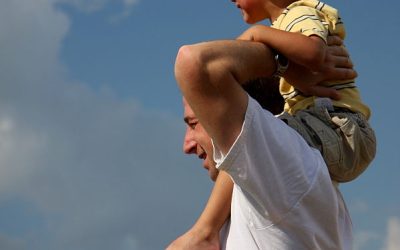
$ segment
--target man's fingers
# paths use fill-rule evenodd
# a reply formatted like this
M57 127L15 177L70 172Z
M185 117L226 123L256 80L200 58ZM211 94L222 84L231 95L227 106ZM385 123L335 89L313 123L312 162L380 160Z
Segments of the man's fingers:
M308 94L321 97L328 97L334 100L338 100L340 99L340 95L338 91L335 89L319 85L316 85L309 89Z
M336 46L329 46L327 47L328 53L329 54L333 55L338 56L348 57L349 55L348 51L342 46L338 46L334 45Z
M341 68L352 68L353 66L352 60L348 57L340 56L335 56L335 60L332 60L335 62L335 66Z
M353 69L349 68L343 68L335 67L337 68L330 69L325 71L324 73L325 77L325 81L334 80L343 80L356 78L358 76L357 72Z
M328 46L332 46L336 45L337 46L341 46L343 44L343 40L338 36L328 36L327 38L327 42Z

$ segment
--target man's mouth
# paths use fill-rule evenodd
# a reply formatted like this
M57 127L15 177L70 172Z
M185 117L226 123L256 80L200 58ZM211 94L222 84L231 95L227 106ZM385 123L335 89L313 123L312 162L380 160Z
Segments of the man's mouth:
M199 158L203 160L203 167L208 170L209 168L206 163L207 154L205 152L197 156L199 157Z
M206 160L207 154L204 152L199 155L198 156L199 158L204 160L205 158Z

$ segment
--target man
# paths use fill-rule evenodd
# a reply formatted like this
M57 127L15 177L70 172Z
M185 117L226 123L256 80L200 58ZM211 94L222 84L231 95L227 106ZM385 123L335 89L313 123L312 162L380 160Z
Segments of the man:
M209 170L211 179L218 179L209 201L219 197L231 200L231 219L226 225L226 233L220 236L212 228L196 227L172 243L168 249L259 249L351 249L351 222L339 190L331 182L327 168L319 152L309 147L302 137L280 120L264 109L242 89L241 84L253 78L269 76L273 74L276 67L272 52L262 44L242 41L216 41L181 47L176 62L176 78L184 96L185 120L188 126L183 147L186 153L194 153L203 159L203 166ZM355 71L335 67L337 66L352 67L341 57L336 58L334 53L328 53L325 70L319 74L307 73L293 64L285 76L300 84L308 83L309 92L318 95L334 94L328 89L321 89L316 83L326 80L348 78ZM224 185L232 185L231 178L234 182L232 197L218 195ZM229 207L207 207L205 211L208 209L220 211L224 216ZM216 218L217 224L223 224L226 217ZM202 221L199 225L208 225ZM324 94L316 93L324 90Z

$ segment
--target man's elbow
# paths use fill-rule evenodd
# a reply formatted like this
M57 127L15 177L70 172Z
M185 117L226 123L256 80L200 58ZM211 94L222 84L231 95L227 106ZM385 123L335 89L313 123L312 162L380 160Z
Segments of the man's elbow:
M201 58L201 52L197 46L193 45L184 45L178 51L175 63L175 76L178 84L181 89L185 86L183 85L193 82L200 77L201 73L202 66L204 62Z

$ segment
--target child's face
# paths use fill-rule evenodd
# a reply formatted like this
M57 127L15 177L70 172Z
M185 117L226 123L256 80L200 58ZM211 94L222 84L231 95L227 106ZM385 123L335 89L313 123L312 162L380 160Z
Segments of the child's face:
M263 0L231 0L236 6L236 7L240 9L244 20L246 23L253 24L262 20L269 18L268 11L267 13L264 9Z

